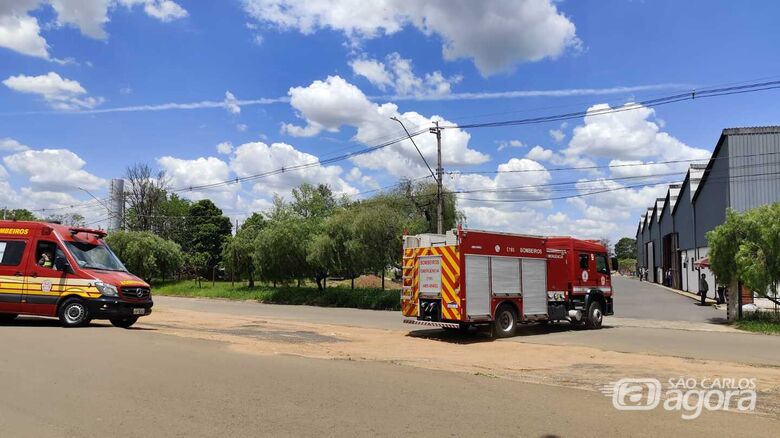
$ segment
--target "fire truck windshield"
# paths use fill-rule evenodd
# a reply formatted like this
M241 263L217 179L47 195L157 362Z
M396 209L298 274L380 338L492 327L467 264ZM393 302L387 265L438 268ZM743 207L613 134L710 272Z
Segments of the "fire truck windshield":
M127 270L121 262L107 246L102 244L97 245L83 242L65 242L69 250L81 268L114 271L120 271L127 272Z

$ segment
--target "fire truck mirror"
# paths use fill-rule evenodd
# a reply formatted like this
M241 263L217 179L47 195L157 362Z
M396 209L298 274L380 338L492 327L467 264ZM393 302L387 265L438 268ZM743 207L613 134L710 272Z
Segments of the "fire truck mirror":
M579 257L579 265L581 269L587 270L589 267L588 255L586 254L580 254Z

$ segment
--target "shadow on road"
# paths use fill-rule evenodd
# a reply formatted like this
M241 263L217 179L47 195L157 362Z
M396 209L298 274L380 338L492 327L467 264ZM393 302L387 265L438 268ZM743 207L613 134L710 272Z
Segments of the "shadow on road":
M24 317L20 317L11 321L5 322L0 322L0 327L30 327L47 328L62 327L58 319L50 318ZM81 329L92 328L114 328L110 323L102 321L92 321L89 325L82 327L76 327ZM131 327L125 330L144 331L155 331L158 329L146 327Z
M467 330L458 330L428 329L411 331L406 336L426 339L455 344L471 344L483 342L494 342L497 338L492 337L490 329L486 327L479 328L471 328ZM588 329L581 325L575 326L565 323L559 324L523 324L519 325L514 337L538 336L566 332L588 331ZM602 326L602 330L612 329L613 327L606 324Z

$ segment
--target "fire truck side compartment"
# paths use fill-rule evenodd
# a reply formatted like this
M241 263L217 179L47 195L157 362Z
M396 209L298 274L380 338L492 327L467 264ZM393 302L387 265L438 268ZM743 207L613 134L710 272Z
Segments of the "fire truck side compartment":
M490 258L486 256L474 255L465 255L465 263L466 279L465 283L467 315L471 318L478 318L489 317L491 314L491 299L489 270Z

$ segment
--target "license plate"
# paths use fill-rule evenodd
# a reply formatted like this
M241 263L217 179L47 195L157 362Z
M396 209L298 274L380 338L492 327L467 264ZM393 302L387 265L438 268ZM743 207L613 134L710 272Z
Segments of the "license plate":
M146 313L146 309L142 308L134 308L133 310L133 314L136 315L143 315Z

